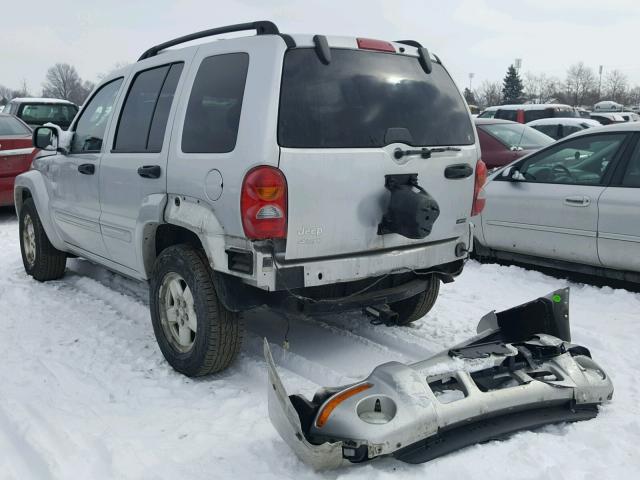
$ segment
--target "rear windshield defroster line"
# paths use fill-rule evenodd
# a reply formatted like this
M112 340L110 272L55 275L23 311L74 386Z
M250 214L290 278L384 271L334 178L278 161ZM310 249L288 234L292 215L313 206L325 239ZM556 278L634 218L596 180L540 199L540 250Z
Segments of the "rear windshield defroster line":
M332 49L332 61L327 66L321 62L312 48L291 49L285 54L280 102L278 136L279 144L284 147L303 148L354 148L381 147L393 142L401 142L416 146L470 145L476 142L469 115L460 93L448 73L440 64L434 63L432 74L426 74L415 57L404 55L344 49Z

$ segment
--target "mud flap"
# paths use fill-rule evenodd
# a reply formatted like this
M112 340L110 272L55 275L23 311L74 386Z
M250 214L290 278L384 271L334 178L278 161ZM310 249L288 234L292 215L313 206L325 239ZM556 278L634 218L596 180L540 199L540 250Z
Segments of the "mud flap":
M280 435L295 453L300 460L318 470L337 468L344 463L342 452L342 442L331 443L327 442L320 445L314 445L308 442L303 433L299 417L289 398L276 369L267 339L264 338L264 354L267 365L269 382L268 391L268 408L270 420Z

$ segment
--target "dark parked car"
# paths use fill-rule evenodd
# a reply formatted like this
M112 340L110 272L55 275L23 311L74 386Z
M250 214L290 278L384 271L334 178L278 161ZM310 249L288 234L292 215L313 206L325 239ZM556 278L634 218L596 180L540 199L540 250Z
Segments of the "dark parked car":
M3 112L11 114L19 118L33 128L51 122L67 130L78 111L78 106L69 101L51 98L14 98L8 103Z
M475 123L481 147L482 158L488 169L503 166L525 155L542 148L554 142L552 138L526 125L505 120L482 118L476 118Z

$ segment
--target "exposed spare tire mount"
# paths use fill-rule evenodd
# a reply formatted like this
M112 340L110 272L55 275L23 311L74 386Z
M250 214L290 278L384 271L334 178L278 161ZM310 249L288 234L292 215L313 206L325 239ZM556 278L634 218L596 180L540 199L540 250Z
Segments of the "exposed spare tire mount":
M378 227L378 235L396 233L411 239L423 239L431 233L432 228L440 213L439 205L418 183L418 173L413 174L407 174L385 175L385 188L391 192L388 208Z

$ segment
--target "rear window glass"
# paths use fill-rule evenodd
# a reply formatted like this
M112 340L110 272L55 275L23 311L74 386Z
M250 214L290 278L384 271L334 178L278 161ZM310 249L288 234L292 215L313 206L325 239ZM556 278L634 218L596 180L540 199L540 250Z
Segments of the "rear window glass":
M326 65L321 62L313 49L302 48L288 51L285 56L281 90L278 137L281 146L303 148L347 148L380 147L397 141L417 146L466 145L474 143L475 139L469 116L461 95L445 69L434 61L432 74L426 74L416 58L403 55L343 49L331 49L331 63Z
M238 131L241 109L249 62L249 55L245 53L234 53L209 57L204 59L197 73L190 96L182 136L182 151L186 153L223 153L232 151L235 147Z
M17 135L26 135L31 134L31 131L25 126L13 117L7 116L0 116L0 136Z
M502 124L495 124L483 125L479 127L494 137L502 143L508 148L535 149L539 149L554 142L554 139L549 136L542 133L535 129L522 124L511 124L506 123Z
M19 110L17 116L21 118L25 123L36 125L42 125L49 122L56 124L63 127L68 127L77 113L78 109L75 105L63 104L42 104L23 104Z

